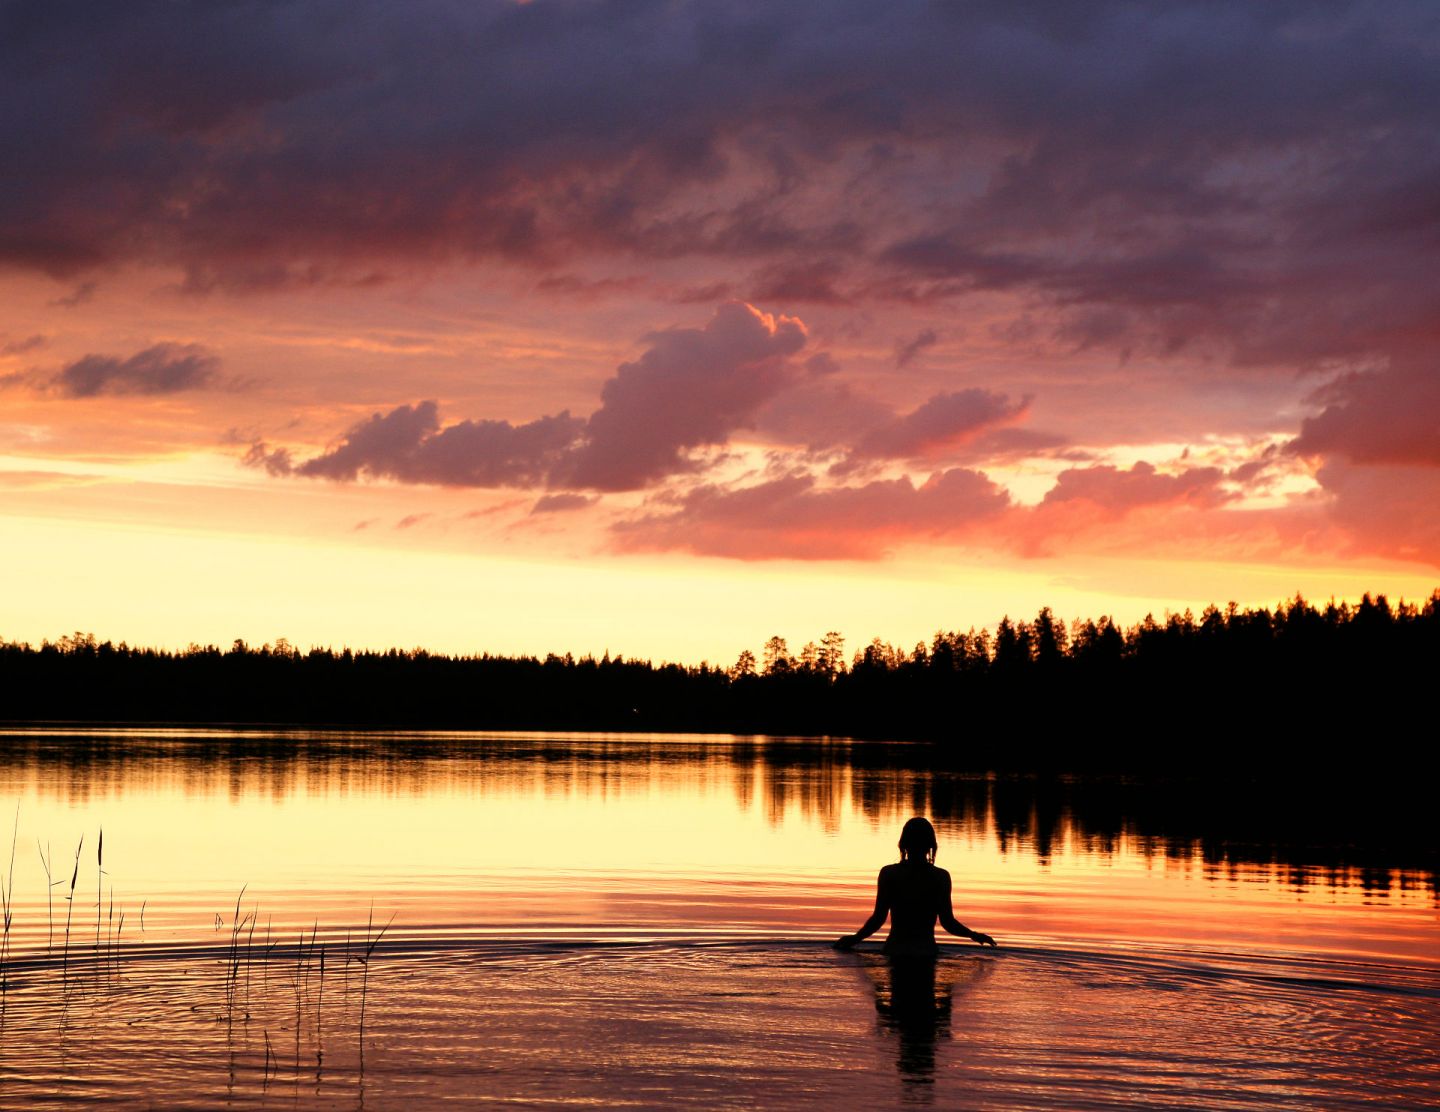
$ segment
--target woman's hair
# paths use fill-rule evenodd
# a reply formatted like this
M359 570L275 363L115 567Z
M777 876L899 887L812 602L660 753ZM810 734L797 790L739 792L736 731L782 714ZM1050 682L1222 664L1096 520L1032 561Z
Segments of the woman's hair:
M902 860L921 855L925 860L933 862L937 849L936 833L931 823L923 817L914 817L907 821L902 829L898 845Z

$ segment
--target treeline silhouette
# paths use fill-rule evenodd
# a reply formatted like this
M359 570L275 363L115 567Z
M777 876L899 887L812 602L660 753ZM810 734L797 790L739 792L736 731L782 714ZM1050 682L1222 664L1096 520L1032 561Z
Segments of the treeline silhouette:
M1439 589L1423 603L1390 604L1384 595L1316 607L1299 596L1273 609L1207 608L1198 618L1188 611L1124 628L1108 618L1063 623L1047 607L1031 621L1002 620L994 631L944 632L907 650L876 640L846 658L844 639L835 631L795 653L777 636L728 668L606 657L446 656L419 649L408 651L299 650L283 639L260 647L197 645L175 652L103 642L81 633L38 645L0 641L0 718L16 721L202 722L609 731L695 731L930 740L975 767L1035 767L1048 762L1083 768L1201 759L1249 764L1262 758L1347 764L1403 759L1410 743L1433 747L1426 708L1440 661Z

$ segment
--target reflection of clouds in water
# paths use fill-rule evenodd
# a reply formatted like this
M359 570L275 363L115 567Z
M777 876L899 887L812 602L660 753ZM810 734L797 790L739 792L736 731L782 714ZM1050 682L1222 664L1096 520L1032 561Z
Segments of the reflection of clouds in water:
M848 956L873 992L879 1032L897 1040L896 1065L907 1101L931 1102L939 1046L951 1039L951 1021L956 993L962 995L993 972L993 961L984 959L894 957L870 953L852 953Z

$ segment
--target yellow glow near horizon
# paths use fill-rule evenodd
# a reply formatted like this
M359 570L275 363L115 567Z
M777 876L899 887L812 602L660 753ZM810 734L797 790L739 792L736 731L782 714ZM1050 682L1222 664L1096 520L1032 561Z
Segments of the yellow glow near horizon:
M1281 567L1130 560L1018 561L922 550L874 563L777 561L742 565L719 559L543 553L533 543L515 551L436 551L404 545L404 534L354 541L193 531L180 526L87 524L61 519L0 517L0 571L11 588L0 607L0 637L35 642L79 630L117 641L179 649L192 641L225 645L238 637L257 644L284 636L297 646L420 647L450 653L614 653L688 662L731 663L743 648L756 651L772 633L788 638L793 650L835 628L847 637L851 652L877 636L908 649L937 630L992 626L1004 615L1024 618L1049 605L1061 619L1110 615L1122 622L1208 604L1270 605L1299 591L1318 600L1375 590L1424 599L1435 578L1413 568Z

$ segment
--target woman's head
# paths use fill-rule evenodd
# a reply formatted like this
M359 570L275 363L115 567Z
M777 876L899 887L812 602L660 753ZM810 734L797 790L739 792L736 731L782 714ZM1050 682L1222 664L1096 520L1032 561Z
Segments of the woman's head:
M902 860L911 859L933 861L937 850L937 843L935 831L931 823L923 817L914 817L907 821L902 829L898 845Z

